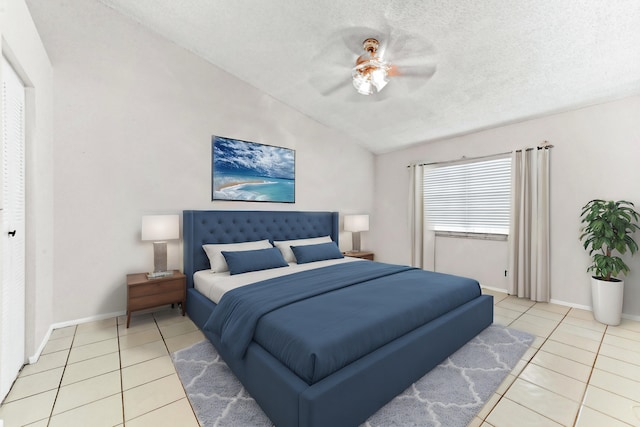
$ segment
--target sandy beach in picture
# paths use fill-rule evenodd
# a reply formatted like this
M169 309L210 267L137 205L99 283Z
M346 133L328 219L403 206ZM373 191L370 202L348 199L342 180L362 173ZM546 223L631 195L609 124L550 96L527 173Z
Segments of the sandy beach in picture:
M265 181L255 180L251 180L249 181L231 182L223 184L222 184L218 187L215 188L215 191L221 191L227 188L244 185L247 184L262 184L266 183Z

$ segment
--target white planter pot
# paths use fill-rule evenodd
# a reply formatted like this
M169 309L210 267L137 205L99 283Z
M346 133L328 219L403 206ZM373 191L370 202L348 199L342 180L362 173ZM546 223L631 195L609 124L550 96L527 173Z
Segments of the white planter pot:
M592 276L591 281L591 286L593 313L596 320L602 323L615 326L620 324L623 304L623 299L624 281L620 280L615 282L599 280Z

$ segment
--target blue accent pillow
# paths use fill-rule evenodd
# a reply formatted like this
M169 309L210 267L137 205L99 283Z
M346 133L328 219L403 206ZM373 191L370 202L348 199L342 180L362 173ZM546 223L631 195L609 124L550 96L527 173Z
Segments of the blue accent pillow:
M247 272L263 270L284 267L288 267L288 263L284 259L279 249L275 247L267 249L262 249L242 251L221 251L224 257L228 266L231 275L239 274Z
M296 258L297 263L300 264L324 260L344 258L342 253L335 242L331 242L312 245L296 246L290 246Z

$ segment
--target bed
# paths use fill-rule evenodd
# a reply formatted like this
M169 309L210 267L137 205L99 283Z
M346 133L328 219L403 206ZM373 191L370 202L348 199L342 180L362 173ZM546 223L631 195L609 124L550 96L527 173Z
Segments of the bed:
M255 307L261 308L262 304L253 305L244 319L256 317L253 329L223 333L221 328L230 321L222 314L235 311L226 304L238 291L229 292L217 304L194 288L194 273L210 268L209 258L202 248L203 244L223 244L264 240L277 241L314 238L328 235L337 244L339 235L339 216L336 212L262 211L183 211L184 269L187 280L187 314L203 331L238 378L274 424L279 427L296 427L357 426L493 322L493 302L491 296L481 294L477 282L467 279L404 267L368 261L349 262L290 275L289 281L297 280L299 284L313 290L320 285L330 287L313 298L303 297L297 302L285 301L277 311L265 306L265 314L254 312ZM337 334L349 340L364 336L352 355L301 355L300 360L289 360L289 355L301 353L315 338L331 340L332 333L323 333L318 321L307 321L307 313L329 311L331 318L325 320L330 331L336 330L334 303L343 299L357 305L359 292L371 300L375 309L362 311L364 317L376 318L377 314L398 311L397 300L386 301L403 292L388 293L388 282L413 287L416 278L432 281L434 300L443 301L447 309L436 305L436 315L431 315L431 309L418 310L413 306L403 310L402 322L409 321L394 338L379 338L360 333L360 316L343 323L348 330L353 323L358 333L348 332ZM292 340L287 327L287 320L298 328L312 327L312 332L304 335L300 347L288 347ZM439 285L440 281L455 283L450 298L443 299L441 295L450 285ZM385 326L394 324L385 320L377 326L381 336L387 332ZM274 279L246 287L277 286ZM259 299L273 292L261 287ZM331 278L322 284L312 276ZM382 300L376 296L379 290L387 293ZM286 330L273 332L270 328L283 326ZM350 282L343 286L332 288L339 281ZM289 353L279 354L278 349L286 347ZM354 280L366 276L372 280ZM375 338L383 341L371 342Z

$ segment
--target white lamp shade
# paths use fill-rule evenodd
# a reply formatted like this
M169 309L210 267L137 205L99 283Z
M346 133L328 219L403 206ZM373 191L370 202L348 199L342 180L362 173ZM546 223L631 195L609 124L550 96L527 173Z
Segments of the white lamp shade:
M352 232L369 231L369 215L345 215L344 220L344 230Z
M142 240L158 241L162 241L179 239L179 215L150 215L142 217Z

